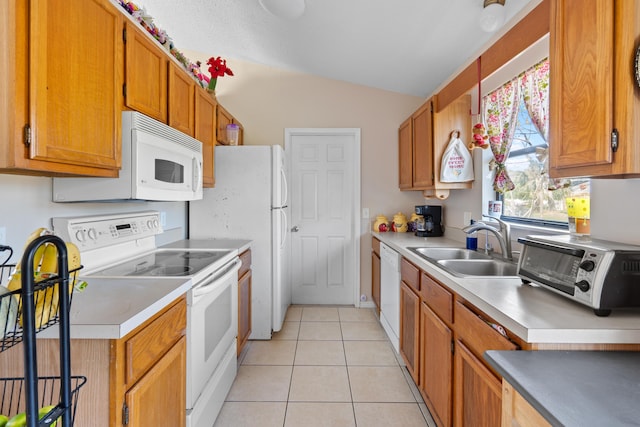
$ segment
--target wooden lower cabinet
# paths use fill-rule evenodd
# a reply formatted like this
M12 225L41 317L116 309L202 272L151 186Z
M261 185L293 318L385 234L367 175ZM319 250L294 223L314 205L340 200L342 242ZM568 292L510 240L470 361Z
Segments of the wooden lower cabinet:
M252 331L251 304L252 293L251 290L252 283L251 258L251 250L249 249L240 254L240 258L242 264L238 273L238 324L237 347L237 355L239 356L247 342Z
M375 305L376 309L376 313L379 317L380 313L380 304L381 282L381 261L380 256L377 252L372 252L372 299Z
M550 427L550 425L538 411L534 408L514 389L512 385L503 379L502 384L502 427Z
M71 374L86 376L88 381L79 391L75 425L97 427L141 427L166 425L184 427L186 419L186 299L182 296L121 339L71 339ZM38 356L38 372L40 376L52 375L59 376L59 341L55 339L39 339L37 340ZM0 376L23 376L23 345L18 345L4 352L0 360Z
M126 392L125 401L128 408L128 420L124 420L123 424L134 426L158 426L162 425L179 426L184 426L186 422L185 416L185 388L180 386L186 384L186 374L184 368L186 364L186 337L182 337L137 383Z
M419 359L420 319L420 297L403 281L400 288L400 329L399 344L400 352L406 364L406 366L414 381L419 384Z
M499 426L501 421L502 404L501 393L501 381L460 341L455 342L455 382L454 386L455 394L454 426L459 427L465 426L469 427L476 426Z
M450 426L452 414L453 352L452 353L453 334L451 329L423 302L420 306L421 332L420 349L420 376L419 387L430 412L438 426Z

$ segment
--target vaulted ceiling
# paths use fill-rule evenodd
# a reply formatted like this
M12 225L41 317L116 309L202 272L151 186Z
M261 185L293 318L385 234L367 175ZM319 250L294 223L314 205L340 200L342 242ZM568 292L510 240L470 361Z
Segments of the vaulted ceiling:
M296 19L279 18L263 9L259 0L140 0L135 3L144 7L159 27L165 29L178 49L197 51L209 55L248 61L402 93L425 97L431 94L457 71L470 62L501 34L535 6L541 0L506 0L504 8L506 15L505 24L492 33L480 29L479 18L483 8L483 0L303 0L306 6L303 15Z

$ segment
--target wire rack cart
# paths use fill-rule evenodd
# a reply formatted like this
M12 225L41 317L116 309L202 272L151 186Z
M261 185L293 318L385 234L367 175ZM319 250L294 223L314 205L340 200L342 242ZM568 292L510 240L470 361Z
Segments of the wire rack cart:
M65 243L59 237L52 235L45 235L36 238L27 246L21 260L21 288L12 290L0 295L0 353L22 342L24 346L24 378L0 378L0 413L12 416L24 411L26 418L26 426L32 427L52 426L61 418L63 426L72 426L80 387L87 381L84 376L71 376L70 359L70 325L69 314L75 276L80 267L70 272L68 268L68 255ZM60 359L60 377L38 377L36 335L40 331L57 324L59 325ZM39 272L34 275L34 265L38 267L35 257L42 245L54 245L57 250L57 273ZM15 265L1 264L0 269L0 283L4 283L10 274L17 274ZM0 247L0 251L11 248L7 247Z

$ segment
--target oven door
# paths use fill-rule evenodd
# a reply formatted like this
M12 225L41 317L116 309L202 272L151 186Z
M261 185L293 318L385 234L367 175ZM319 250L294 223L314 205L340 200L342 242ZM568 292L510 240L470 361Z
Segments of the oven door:
M195 284L187 295L187 410L192 409L225 353L234 341L237 335L237 275L241 262L238 257L202 281Z

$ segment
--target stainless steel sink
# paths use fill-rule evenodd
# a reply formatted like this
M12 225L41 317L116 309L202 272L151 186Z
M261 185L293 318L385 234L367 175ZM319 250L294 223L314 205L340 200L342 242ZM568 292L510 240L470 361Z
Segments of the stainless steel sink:
M462 248L440 247L441 248L433 247L409 247L408 249L421 256L430 260L438 261L438 260L481 259L491 260L492 258L488 255L471 250Z
M517 276L517 264L496 259L450 259L446 260L440 260L436 262L445 270L454 275L459 277L482 276Z

